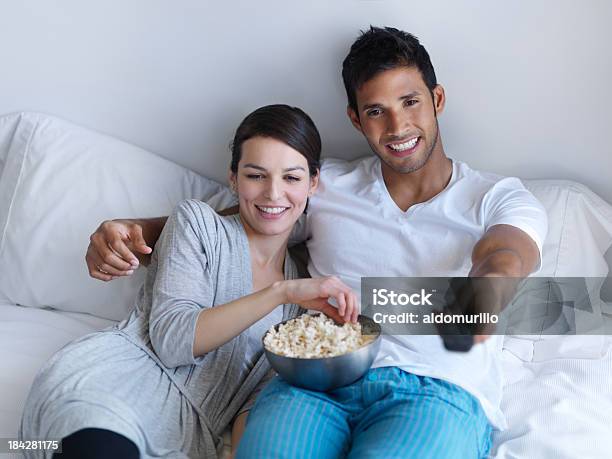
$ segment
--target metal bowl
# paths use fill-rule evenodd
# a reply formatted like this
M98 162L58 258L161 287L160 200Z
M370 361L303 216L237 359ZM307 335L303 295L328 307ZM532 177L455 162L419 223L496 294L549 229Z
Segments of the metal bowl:
M264 346L264 351L271 366L280 376L292 385L315 391L327 391L350 384L362 377L369 369L380 348L381 330L380 326L368 317L359 315L358 321L362 326L362 331L376 336L373 341L351 352L333 357L315 358L303 358L287 357L271 352ZM287 321L275 325L276 330Z

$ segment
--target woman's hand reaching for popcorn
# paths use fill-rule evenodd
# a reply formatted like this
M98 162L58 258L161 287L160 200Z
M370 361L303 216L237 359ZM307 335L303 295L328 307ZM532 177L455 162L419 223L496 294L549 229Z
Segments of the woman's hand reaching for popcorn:
M336 276L329 276L325 277L306 279L299 279L282 281L287 302L299 305L307 309L319 311L330 317L339 323L348 322L356 323L359 312L359 307L357 297L350 287L349 287ZM336 308L330 301L336 302L337 306Z

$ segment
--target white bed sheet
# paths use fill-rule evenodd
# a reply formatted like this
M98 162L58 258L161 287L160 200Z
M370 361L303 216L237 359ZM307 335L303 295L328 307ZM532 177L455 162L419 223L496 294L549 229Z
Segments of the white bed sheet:
M523 361L509 350L504 350L502 357L505 379L502 408L508 422L508 430L494 433L494 445L491 456L497 459L533 458L544 459L586 458L591 459L609 459L612 455L612 340L607 336L589 336L585 337L568 337L572 340L583 338L584 344L581 357L580 350L572 345L567 358L562 357L562 341L552 339L544 344L550 356L553 343L560 344L557 358L535 361Z
M64 345L80 336L112 325L114 322L85 314L61 312L17 306L12 304L0 304L0 438L12 437L16 436L23 406L33 379L39 369L48 358Z

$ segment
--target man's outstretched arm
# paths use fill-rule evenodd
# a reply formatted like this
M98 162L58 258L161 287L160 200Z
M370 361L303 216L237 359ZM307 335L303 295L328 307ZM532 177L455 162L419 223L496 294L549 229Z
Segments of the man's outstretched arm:
M529 275L536 267L540 256L538 247L528 234L513 226L500 224L491 227L477 243L472 251L472 267L467 278L456 278L451 280L451 298L445 309L447 313L460 315L482 313L499 314L512 299L521 280ZM469 351L473 344L484 342L496 327L491 324L473 326L459 327L444 325L438 327L446 348L452 351Z
M533 272L539 262L540 256L538 246L527 233L511 225L500 224L490 228L476 244L472 253L472 267L468 277L477 278L472 284L476 294L475 303L476 312L500 313L514 297L519 282ZM478 335L473 338L475 343L484 341L488 337L484 335ZM489 281L485 278L496 278Z
M527 277L536 267L540 257L538 248L536 244L527 233L511 225L500 224L491 227L475 245L472 254L472 267L469 274L470 277L487 277L491 276L502 277Z

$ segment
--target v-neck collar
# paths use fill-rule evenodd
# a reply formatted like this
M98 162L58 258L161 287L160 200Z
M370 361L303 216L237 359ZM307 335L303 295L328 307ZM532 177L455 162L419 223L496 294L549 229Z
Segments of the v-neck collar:
M447 191L455 181L458 173L458 163L450 158L452 165L451 176L449 181L445 187L438 193L426 201L413 204L405 211L402 210L393 199L386 186L382 172L382 165L380 160L377 160L374 169L376 177L376 182L378 186L379 196L378 202L381 206L386 216L406 216L412 213L416 209L432 203Z

